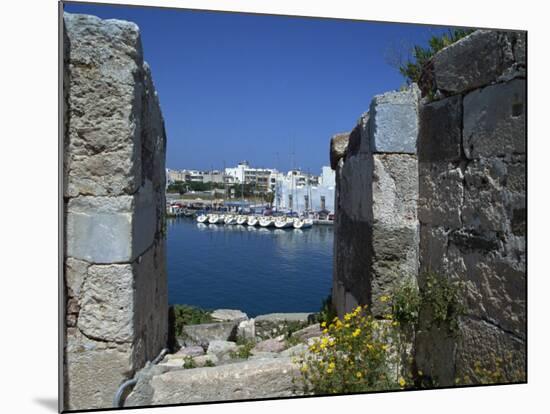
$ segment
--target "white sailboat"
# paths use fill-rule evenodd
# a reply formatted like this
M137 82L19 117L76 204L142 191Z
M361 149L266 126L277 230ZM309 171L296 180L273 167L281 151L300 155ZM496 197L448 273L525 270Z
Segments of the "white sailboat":
M208 216L204 214L201 214L197 216L196 221L199 223L204 223L208 220Z
M208 215L208 222L211 224L221 224L223 221L223 215L215 214L212 214Z
M274 224L276 228L280 229L289 228L293 227L293 220L283 216L284 217L278 217L274 220Z
M265 228L274 226L274 221L272 217L266 216L262 216L261 218L260 216L259 222L260 226Z
M236 217L234 215L228 214L229 215L225 215L224 219L224 223L228 225L231 225L236 224Z
M312 227L313 221L313 220L308 218L304 219L299 218L295 219L294 218L293 227L296 229L303 229Z
M248 226L252 226L251 227L255 226L259 224L259 221L257 217L253 215L248 217L247 222Z
M236 223L239 225L243 225L247 224L248 218L246 215L239 215L238 217L237 215Z

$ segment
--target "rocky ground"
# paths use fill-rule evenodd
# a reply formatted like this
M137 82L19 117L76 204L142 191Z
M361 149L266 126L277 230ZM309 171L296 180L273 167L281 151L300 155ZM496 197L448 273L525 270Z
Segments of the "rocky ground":
M283 397L301 394L298 362L307 350L309 343L322 334L314 313L276 313L250 318L239 310L218 309L212 313L213 323L184 326L182 335L177 338L179 349L175 352L167 355L156 365L149 363L136 374L137 384L126 399L125 406L155 405L215 401Z

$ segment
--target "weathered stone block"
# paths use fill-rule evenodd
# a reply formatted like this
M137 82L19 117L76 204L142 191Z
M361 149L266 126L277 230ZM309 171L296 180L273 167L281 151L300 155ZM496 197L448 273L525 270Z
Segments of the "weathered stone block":
M417 220L418 180L418 163L415 155L399 154L374 154L373 158L372 199L372 212L374 222L396 227L414 225Z
M255 326L255 319L253 318L248 320L243 320L238 324L237 331L237 337L238 339L249 340L254 339L256 335Z
M217 309L212 312L210 316L214 319L220 321L232 321L239 320L239 321L243 320L248 319L247 314L239 310L225 309Z
M199 346L191 346L187 347L184 347L180 349L177 353L172 356L180 358L182 357L197 356L204 355L204 351L203 347ZM171 359L169 354L166 358Z
M64 13L64 22L70 42L69 54L70 74L69 112L70 116L68 154L67 160L68 176L67 196L88 195L98 196L128 194L134 193L141 181L141 169L139 163L141 149L139 113L142 107L134 100L143 90L142 59L139 29L135 24L118 20L102 20L94 16Z
M524 164L511 164L499 158L475 160L469 163L464 173L465 181L462 212L463 223L465 227L481 232L499 232L503 234L512 231L514 211L524 210L526 206ZM513 186L508 185L509 181Z
M433 65L434 77L437 89L449 94L456 94L477 88L490 83L498 78L506 68L512 65L514 61L510 39L505 33L492 30L478 30L445 48L433 57Z
M255 346L252 351L254 353L268 352L275 353L282 351L285 347L285 342L281 339L275 338L271 338L259 342Z
M142 366L145 361L152 361L162 349L166 347L168 342L168 291L166 273L165 241L161 238L132 264L134 280L134 334L136 338L134 355L136 366Z
M132 342L134 335L134 299L132 266L128 264L122 265L93 265L89 267L87 277L82 287L82 293L80 301L81 311L78 320L78 328L88 337L103 341L124 342Z
M227 341L236 339L238 325L240 321L228 321L226 322L220 322L204 324L190 325L185 325L183 328L183 332L182 337L177 339L181 344L187 346L197 345L206 346L212 341L216 340Z
M331 138L330 147L330 161L331 167L334 171L337 167L338 161L344 157L346 153L349 141L349 133L340 133L335 135Z
M370 149L372 153L406 153L415 154L418 131L418 101L420 96L420 92L416 84L412 84L407 90L396 92L388 92L384 94L375 96L371 103L370 110L369 131L370 129Z
M321 331L320 324L316 323L294 332L290 335L292 336L290 337L297 338L302 341L314 337L318 337L321 335Z
M211 354L216 355L217 358L222 360L230 358L230 353L237 351L237 346L235 342L226 341L220 340L211 340L208 346L207 354Z
M526 382L526 346L525 341L510 334L496 326L486 321L467 318L461 322L461 334L458 341L456 356L456 364L457 368L456 377L462 383L485 383L496 382L494 379L476 369L477 365L492 374L497 374L496 381L501 382Z
M130 196L108 197L78 197L71 199L68 204L66 238L67 236L67 256L95 263L131 262L152 245L157 227L157 214L154 201L151 184L148 180L136 195Z
M418 218L421 223L435 226L442 225L449 228L458 228L462 225L461 216L461 210L463 202L464 188L464 175L461 169L452 165L444 163L421 163L419 166L419 187L418 210Z
M373 163L372 156L365 154L359 154L347 158L342 168L339 183L339 211L355 221L372 222L372 193Z
M67 292L69 296L78 298L80 295L80 290L83 283L86 277L90 263L80 260L68 257L65 262L65 285L67 288Z
M514 153L524 154L526 150L526 121L525 117L526 111L526 81L522 79L517 79L506 83L492 85L471 92L464 97L464 127L463 134L465 155L470 158L501 156Z
M261 339L273 338L283 334L287 334L289 326L298 329L306 326L309 324L314 322L315 316L313 313L274 313L272 314L260 315L255 318L255 324L256 336Z
M131 359L131 350L128 344L126 349L115 348L94 350L82 348L67 353L67 376L71 392L66 394L68 406L86 409L108 408L112 407L112 401L119 385L132 373L133 367Z
M420 164L425 163L459 161L461 156L462 136L462 104L460 95L453 97L422 105L419 111L418 160Z
M296 387L293 383L293 378L297 378L299 374L298 366L292 363L290 357L282 358L259 359L214 367L169 372L152 378L151 385L154 390L151 404L176 404L198 402L287 397L292 396Z

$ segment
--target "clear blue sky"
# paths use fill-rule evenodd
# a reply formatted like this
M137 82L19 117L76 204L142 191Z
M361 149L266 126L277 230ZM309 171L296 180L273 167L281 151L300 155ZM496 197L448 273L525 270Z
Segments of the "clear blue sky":
M254 166L289 170L294 151L294 166L318 174L322 165L328 165L329 141L332 134L350 130L362 112L366 111L373 95L400 87L405 82L397 70L386 63L387 50L401 43L425 45L431 35L447 29L416 25L209 12L168 9L96 5L66 4L65 11L91 14L104 18L114 18L132 21L140 26L145 59L151 66L165 121L168 140L167 168L220 169L246 159Z

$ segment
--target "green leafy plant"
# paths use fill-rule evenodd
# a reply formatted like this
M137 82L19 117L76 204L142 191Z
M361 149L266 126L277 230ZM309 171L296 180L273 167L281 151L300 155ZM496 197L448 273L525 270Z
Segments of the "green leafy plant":
M420 306L421 304L421 298L419 290L416 284L410 279L409 279L395 286L391 298L392 311L393 319L399 322L402 327L409 327L413 330L417 326Z
M251 350L255 347L256 343L253 339L246 339L238 338L236 342L239 347L238 347L237 351L230 351L230 357L233 358L244 359L248 359L252 355Z
M204 366L207 367L215 367L215 364L209 359L207 359Z
M330 293L322 302L320 311L318 315L318 320L320 323L324 322L329 325L337 315L334 307L332 303L332 296Z
M458 325L459 317L465 313L465 308L463 300L464 292L464 284L459 281L454 281L448 278L439 276L432 272L425 273L425 283L420 287L421 307L427 310L430 317L430 324L434 324L437 326L447 326L450 333L456 333L458 330Z
M184 358L183 368L186 369L192 369L197 367L196 363L192 357L188 356Z
M391 324L378 321L363 308L359 306L352 312L345 315L343 321L335 317L331 323L322 322L323 332L322 336L312 344L300 363L302 386L305 393L322 394L360 392L403 388L407 386L407 381L401 377L396 381L391 374L391 366L396 363L395 354L391 351L392 335L393 330Z
M181 305L173 305L172 307L174 330L175 334L179 337L182 333L183 327L185 325L189 325L214 322L211 316L211 311L206 310L198 308L193 306L180 304Z

